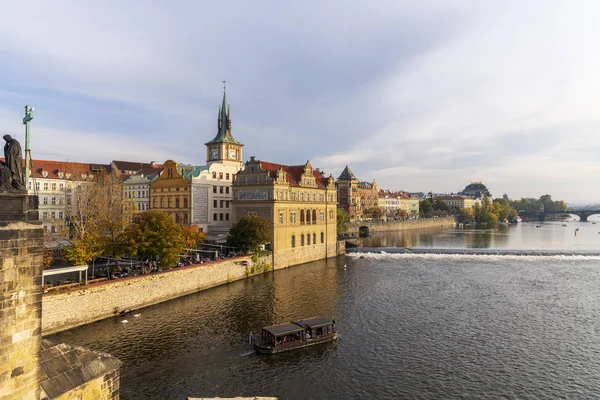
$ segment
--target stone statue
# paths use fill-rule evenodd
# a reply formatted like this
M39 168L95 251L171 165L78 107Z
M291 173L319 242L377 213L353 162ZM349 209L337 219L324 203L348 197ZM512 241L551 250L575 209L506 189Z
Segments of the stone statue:
M24 177L22 161L21 145L17 140L12 138L9 134L2 136L6 142L4 149L4 153L5 161L3 166L0 166L0 188L10 187L13 190L25 190ZM7 168L11 172L7 183Z

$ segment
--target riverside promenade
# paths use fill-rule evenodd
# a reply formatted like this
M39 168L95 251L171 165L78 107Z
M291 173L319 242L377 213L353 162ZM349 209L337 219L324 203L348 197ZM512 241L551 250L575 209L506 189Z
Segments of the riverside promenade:
M271 256L261 257L254 263L249 255L201 264L193 265L146 275L117 279L68 289L61 291L45 293L42 298L42 334L47 335L72 328L148 306L252 276L273 269L270 265Z

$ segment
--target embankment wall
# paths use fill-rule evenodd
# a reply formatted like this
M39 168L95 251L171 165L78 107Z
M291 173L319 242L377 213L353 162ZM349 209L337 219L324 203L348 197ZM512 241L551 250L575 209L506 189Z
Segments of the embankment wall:
M103 282L56 293L44 293L42 300L42 333L45 335L72 328L106 318L125 310L133 310L224 284L232 281L246 278L246 267L242 265L243 260L248 262L248 267L252 269L253 263L250 257L238 257L210 263L178 268L174 270L153 274ZM271 257L267 256L258 260L254 267L257 268L265 264L271 264Z
M369 221L353 223L348 225L348 233L354 233L358 235L360 226L368 226L371 233L381 231L399 231L417 229L442 228L451 227L455 226L456 222L454 217L447 217L443 218L432 218L402 221L383 221L375 222Z

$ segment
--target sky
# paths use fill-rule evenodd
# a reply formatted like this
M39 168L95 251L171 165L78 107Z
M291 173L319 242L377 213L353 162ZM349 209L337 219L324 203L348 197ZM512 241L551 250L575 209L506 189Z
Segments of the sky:
M0 1L0 134L8 133L24 143L24 104L36 107L31 127L32 158L102 163L114 160L163 162L168 159L198 165L206 164L205 143L216 135L218 111L226 79L234 138L245 144L242 157L293 165L307 162L337 178L347 164L361 181L376 181L381 189L414 191L457 192L471 182L482 181L496 197L539 197L544 194L573 203L600 202L600 30L600 1L423 0L331 1L242 1L214 2L186 0L156 1Z

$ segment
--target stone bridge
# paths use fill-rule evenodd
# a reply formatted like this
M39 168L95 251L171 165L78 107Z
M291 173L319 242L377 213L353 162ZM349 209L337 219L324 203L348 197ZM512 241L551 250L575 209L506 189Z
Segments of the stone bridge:
M519 211L519 216L529 218L534 218L541 221L545 220L547 215L567 215L567 214L579 216L581 222L588 222L588 217L592 215L600 214L600 210L569 210L565 211L540 211L536 212L528 211Z

